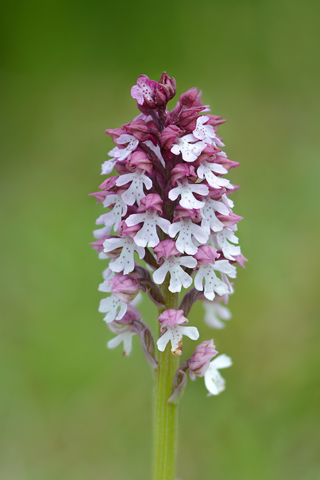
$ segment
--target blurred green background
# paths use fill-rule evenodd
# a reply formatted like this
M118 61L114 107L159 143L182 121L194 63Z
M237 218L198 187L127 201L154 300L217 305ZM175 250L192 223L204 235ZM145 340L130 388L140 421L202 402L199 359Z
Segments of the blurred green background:
M204 340L213 336L218 350L232 356L235 365L225 373L228 390L216 398L208 398L201 378L189 384L181 405L178 469L180 479L251 480L314 480L320 478L319 303L319 89L320 79L319 56L319 1L262 0L214 1L111 2L71 0L15 2L5 0L2 4L1 27L1 225L1 283L0 480L138 480L150 478L151 452L152 374L142 355L137 337L131 358L122 358L121 349L107 351L105 342L112 337L97 310L101 295L97 290L103 266L89 246L96 217L103 211L87 193L95 191L101 181L100 167L113 143L103 132L129 121L138 113L129 91L140 73L157 80L164 69L177 80L178 94L197 85L214 113L229 119L221 129L229 157L242 165L231 173L230 179L243 187L234 196L235 212L246 217L238 228L243 252L249 259L246 270L239 269L235 295L230 302L233 318L225 330L212 332L202 323L203 310L199 304L190 313L190 324L197 324ZM155 309L146 298L141 306L145 321L154 322ZM185 355L191 354L193 345L185 341Z

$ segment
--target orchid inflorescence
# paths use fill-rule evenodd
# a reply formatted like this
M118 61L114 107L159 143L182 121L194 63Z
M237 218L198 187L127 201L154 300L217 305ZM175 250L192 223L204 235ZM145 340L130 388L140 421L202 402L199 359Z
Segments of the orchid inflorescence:
M105 314L104 319L115 336L107 345L111 349L122 343L125 356L131 353L133 335L139 335L143 350L153 367L157 368L155 341L150 329L141 319L141 315L136 308L140 290L147 292L150 298L159 308L159 337L156 344L159 351L163 353L170 341L172 355L182 355L182 335L195 341L200 337L197 327L189 326L187 317L194 302L202 299L205 310L205 323L214 328L223 328L231 316L229 309L224 305L233 291L232 281L236 276L236 264L244 265L245 258L242 254L235 234L240 217L232 211L234 205L228 196L239 188L223 176L239 163L229 160L223 149L224 145L217 133L218 126L226 121L220 117L210 114L208 106L202 105L201 94L195 87L182 94L172 111L167 111L167 102L175 96L177 83L164 72L158 83L141 74L130 92L141 112L135 119L119 128L106 130L116 145L109 153L112 158L102 164L102 175L109 175L115 167L118 174L105 179L99 187L100 191L92 194L108 211L99 217L95 223L103 226L93 232L96 240L93 244L101 259L109 259L99 290L110 294L100 302L99 311ZM232 365L231 359L224 354L212 359L218 354L211 339L196 346L193 356L179 366L173 387L172 401L186 379L186 372L189 368L190 378L203 377L210 396L224 391L225 383L218 370ZM177 309L165 307L164 288L173 294L189 288Z

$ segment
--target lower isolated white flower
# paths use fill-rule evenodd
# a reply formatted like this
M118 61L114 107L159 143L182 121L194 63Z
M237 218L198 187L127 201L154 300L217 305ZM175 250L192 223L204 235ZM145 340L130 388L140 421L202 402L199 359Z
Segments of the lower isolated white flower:
M132 338L135 333L135 332L129 329L128 330L128 325L123 325L119 324L115 327L117 328L112 328L113 333L117 333L117 336L112 339L107 343L107 347L110 349L116 348L118 346L122 343L123 343L123 353L125 356L129 356L132 350Z
M120 256L114 260L109 263L109 268L113 271L118 273L123 271L124 275L129 273L134 270L134 251L136 251L141 259L145 256L145 248L137 246L133 239L129 236L125 236L120 238L114 238L106 239L103 244L104 248L104 252L107 253L119 248L123 248L122 249Z
M213 395L217 395L225 390L225 380L220 374L218 370L232 366L232 361L230 357L224 354L220 355L210 362L209 366L204 376L205 385L209 392L207 396Z
M104 320L107 324L115 320L121 320L125 314L127 310L127 303L126 303L113 295L109 297L101 300L99 307L99 312L106 313Z
M192 340L197 340L199 337L199 330L195 327L191 327L180 325L175 325L174 327L166 326L167 329L165 333L158 339L157 344L159 351L163 352L166 348L169 341L171 342L171 352L175 355L182 355L182 336L184 335L188 337Z
M169 289L172 293L180 292L182 287L187 288L192 284L192 277L185 272L181 267L182 266L189 268L195 268L197 264L197 260L190 256L180 257L171 256L167 260L166 258L164 262L153 274L153 281L159 285L163 283L168 272L169 272L171 276L170 280Z
M223 320L227 321L230 320L232 316L230 310L226 307L217 302L210 301L204 300L203 304L205 311L204 322L210 327L217 329L221 329L225 328L225 323L220 320Z

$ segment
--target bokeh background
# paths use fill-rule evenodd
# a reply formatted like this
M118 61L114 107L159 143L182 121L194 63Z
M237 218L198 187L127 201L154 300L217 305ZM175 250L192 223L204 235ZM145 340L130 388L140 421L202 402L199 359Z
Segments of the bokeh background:
M243 187L234 194L235 212L245 217L239 228L242 250L249 260L246 270L240 269L231 306L233 318L225 330L212 332L218 349L232 356L235 365L225 373L228 389L217 398L207 398L202 380L190 382L181 405L178 474L182 480L208 479L223 480L315 480L320 478L319 385L319 191L320 9L318 1L260 0L217 1L103 2L97 0L3 1L1 11L1 227L1 283L0 480L138 480L150 478L151 452L152 374L142 355L137 337L131 358L123 358L121 350L107 351L105 342L112 337L97 310L101 295L97 290L103 266L89 246L95 219L102 210L88 194L101 182L100 167L113 143L103 132L129 121L138 113L129 91L141 72L157 80L164 69L177 80L178 94L195 85L202 89L204 103L210 103L213 112L229 119L221 129L230 159L241 161L241 167L231 172L231 180ZM204 339L213 335L202 323L203 307L196 305L190 315L190 324L198 324ZM155 322L155 309L146 298L141 306L145 320ZM193 352L191 342L185 342L185 356Z

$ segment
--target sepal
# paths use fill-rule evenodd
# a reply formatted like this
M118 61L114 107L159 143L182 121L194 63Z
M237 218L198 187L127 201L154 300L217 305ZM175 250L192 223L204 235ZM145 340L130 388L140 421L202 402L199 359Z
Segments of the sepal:
M189 367L190 358L183 363L180 365L177 371L173 380L172 389L172 393L168 400L168 403L175 404L175 405L179 403L181 399L185 389L187 382L187 376L186 372Z
M194 288L192 288L184 297L181 302L179 306L179 309L183 310L185 316L187 317L191 309L193 304L198 300L201 299L201 301L204 297L203 293L198 291Z
M149 272L144 268L138 265L136 265L134 270L131 274L139 283L141 290L148 291L148 295L151 300L158 306L164 306L164 299L160 289L154 282Z
M154 369L157 369L158 363L155 358L155 345L152 333L151 332L147 325L140 321L134 323L138 331L137 332L140 338L141 344L142 349L145 356L148 361Z

